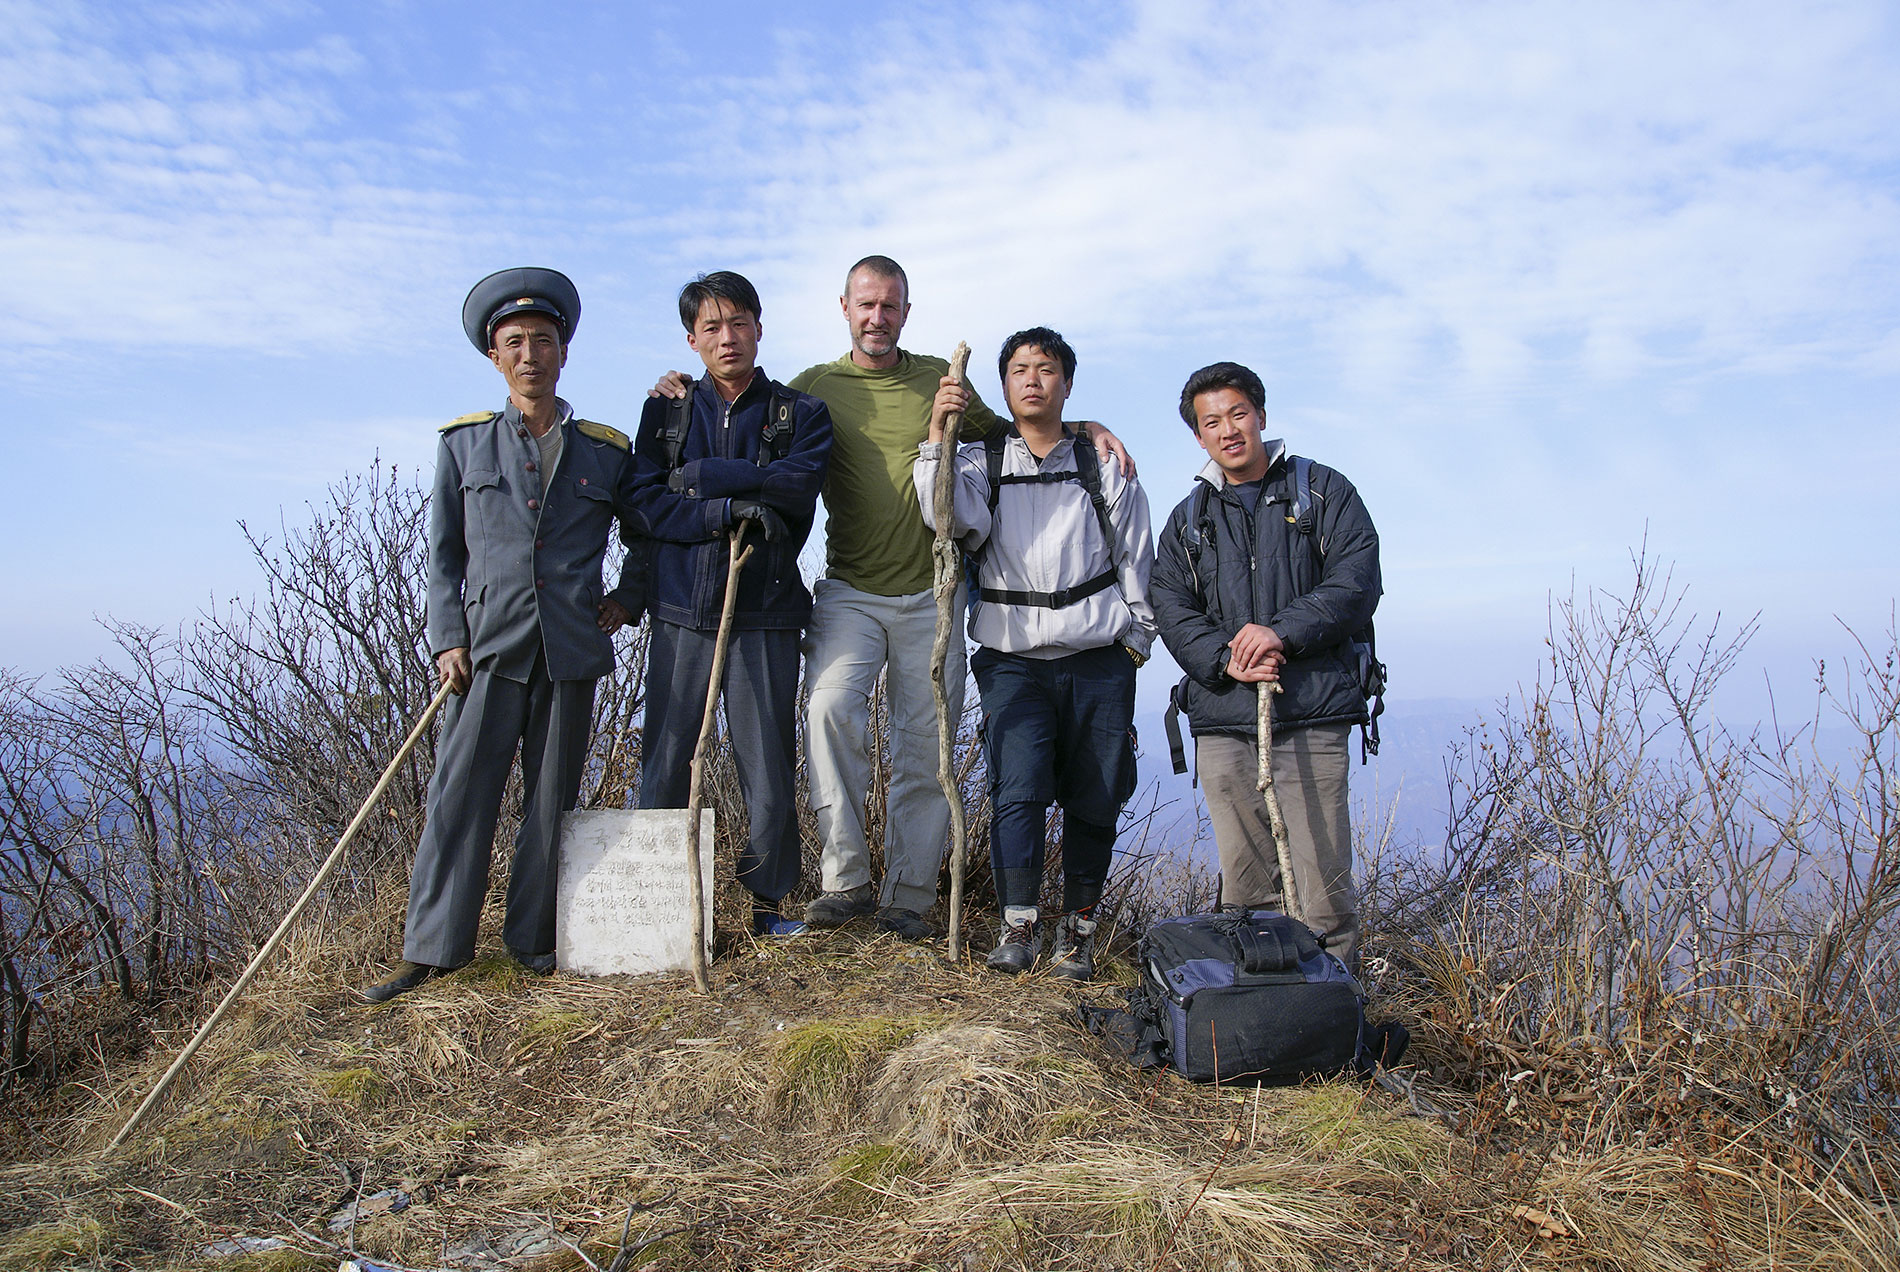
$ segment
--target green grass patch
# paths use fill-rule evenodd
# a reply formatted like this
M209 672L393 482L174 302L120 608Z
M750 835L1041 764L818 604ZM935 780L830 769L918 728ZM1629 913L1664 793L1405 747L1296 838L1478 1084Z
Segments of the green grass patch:
M317 1086L331 1098L360 1109L380 1104L387 1093L387 1084L381 1076L366 1065L317 1074L315 1078Z
M894 1145L873 1142L856 1146L838 1155L831 1163L829 1192L835 1208L839 1213L864 1214L881 1209L888 1199L887 1195L891 1182L917 1169L919 1162L915 1156Z
M446 978L449 983L481 988L485 991L514 991L519 989L530 974L508 954L491 954L476 959Z
M940 1017L928 1014L909 1017L869 1017L811 1022L788 1031L774 1053L774 1096L783 1108L801 1104L814 1109L841 1107L850 1103L872 1066L902 1042L939 1024Z
M522 1025L517 1042L517 1054L544 1050L556 1055L564 1050L570 1041L586 1030L591 1019L581 1011L559 1010L544 1013L531 1018Z
M290 1249L278 1249L234 1256L216 1261L212 1266L222 1272L329 1272L334 1266L334 1256L326 1258Z
M1286 1092L1284 1106L1275 1117L1275 1124L1286 1136L1310 1154L1363 1162L1397 1172L1421 1170L1444 1155L1443 1138L1436 1128L1420 1120L1395 1116L1368 1101L1365 1088L1345 1083L1326 1083Z
M104 1223L88 1215L31 1225L0 1238L0 1272L13 1272L17 1270L68 1267L79 1261L92 1262L106 1249L111 1233Z

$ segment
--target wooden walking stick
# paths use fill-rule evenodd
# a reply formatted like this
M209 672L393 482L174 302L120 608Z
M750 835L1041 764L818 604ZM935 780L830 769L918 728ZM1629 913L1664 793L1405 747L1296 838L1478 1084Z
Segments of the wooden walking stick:
M1286 827L1274 783L1271 766L1272 734L1272 698L1282 691L1279 682L1257 682L1258 705L1257 710L1258 764L1256 787L1265 798L1282 881L1282 898L1285 912L1303 925L1307 923L1295 882Z
M294 922L299 918L340 863L348 847L449 694L449 685L444 681L330 853L291 908L211 1014L109 1144L108 1152L120 1146L159 1100L219 1024L267 960L278 949Z
M750 545L741 547L748 522L741 520L729 533L729 563L722 612L716 639L706 704L690 770L686 841L692 915L692 972L697 992L710 992L709 968L706 955L705 902L702 868L700 818L705 760L713 733L735 607L739 573L754 548Z
M967 834L962 794L955 775L954 745L957 722L951 715L946 677L950 641L958 636L955 614L956 589L963 573L961 553L952 534L957 440L963 415L959 412L947 416L933 495L933 518L937 527L933 549L933 589L938 610L930 672L937 706L939 750L938 778L950 810L950 853L951 879L947 931L947 952L952 960L961 958L961 912L963 899ZM949 374L963 382L970 353L967 343L959 342L951 360Z

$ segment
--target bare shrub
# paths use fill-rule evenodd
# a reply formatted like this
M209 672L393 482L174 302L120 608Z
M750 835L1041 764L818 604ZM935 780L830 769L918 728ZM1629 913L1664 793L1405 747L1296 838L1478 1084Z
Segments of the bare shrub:
M1481 1108L1493 1121L1597 1152L1616 1144L1684 1144L1700 1155L1792 1142L1819 1171L1839 1167L1878 1187L1887 1170L1868 1168L1870 1145L1887 1154L1889 1113L1899 1095L1892 1024L1900 1000L1890 953L1900 892L1894 840L1900 699L1893 632L1885 649L1866 648L1852 677L1825 676L1817 718L1790 734L1736 736L1711 718L1710 698L1754 630L1698 623L1667 574L1639 554L1628 595L1592 592L1554 607L1547 663L1534 687L1469 734L1447 763L1451 813L1442 849L1377 847L1366 864L1365 910L1383 986L1414 1018L1418 1049L1440 1075L1489 1094ZM1829 718L1848 725L1855 743L1846 761L1825 762L1815 741Z

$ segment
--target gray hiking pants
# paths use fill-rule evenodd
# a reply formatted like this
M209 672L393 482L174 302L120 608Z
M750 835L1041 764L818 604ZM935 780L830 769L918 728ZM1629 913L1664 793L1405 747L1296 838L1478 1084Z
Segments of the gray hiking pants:
M476 669L466 694L448 699L427 805L427 818L412 870L404 944L404 959L444 967L461 966L473 957L478 923L487 888L495 829L509 772L519 745L523 777L524 804L507 891L503 938L507 947L531 956L554 951L559 816L574 807L586 760L596 682L591 680L550 681L544 656L537 654L526 684Z
M1327 948L1357 972L1359 934L1348 805L1349 724L1293 728L1274 735L1273 771L1275 788L1286 824L1296 889L1308 925L1329 938ZM1279 865L1264 796L1256 790L1257 754L1254 738L1206 733L1195 738L1196 770L1207 804L1221 862L1223 903L1283 911Z

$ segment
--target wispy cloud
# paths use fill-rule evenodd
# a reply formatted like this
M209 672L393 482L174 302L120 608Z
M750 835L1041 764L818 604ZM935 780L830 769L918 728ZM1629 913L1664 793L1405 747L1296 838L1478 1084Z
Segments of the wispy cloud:
M1190 339L1224 331L1240 316L1282 337L1311 342L1353 381L1397 382L1422 374L1500 386L1565 374L1612 380L1664 369L1676 374L1853 366L1890 371L1900 314L1900 213L1892 175L1900 147L1892 19L1877 5L1270 5L1156 0L1131 6L1123 23L1009 7L982 10L967 30L892 23L811 103L761 114L740 147L772 177L731 233L814 294L836 294L835 261L877 242L935 281L930 306L966 325L1009 311L1057 315L1096 336L1138 345L1163 327Z
M393 159L390 142L349 128L350 93L371 87L370 65L346 38L329 32L287 36L282 28L303 6L210 4L175 8L15 5L6 6L7 43L0 58L0 199L0 260L16 302L0 315L0 330L10 339L54 345L233 347L277 351L346 344L365 327L395 322L396 306L341 304L369 277L392 292L428 285L442 262L455 261L484 236L460 211L425 150Z

